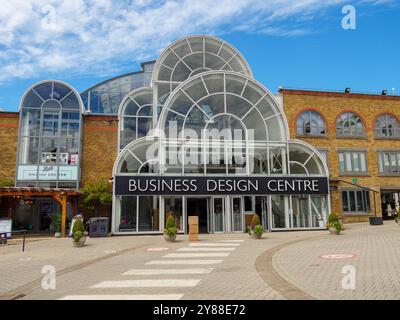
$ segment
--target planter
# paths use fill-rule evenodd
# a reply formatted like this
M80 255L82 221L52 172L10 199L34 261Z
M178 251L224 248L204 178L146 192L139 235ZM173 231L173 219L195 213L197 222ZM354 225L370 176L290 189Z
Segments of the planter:
M83 247L85 244L86 240L86 236L85 234L78 240L80 241L75 241L73 238L73 241L72 239L74 246L79 247Z
M60 232L56 232L55 234L55 238L61 238L61 233Z
M256 239L261 239L263 235L262 233L253 233L253 238Z
M166 241L171 242L175 241L177 237L177 234L176 234L172 236L167 235L169 234L164 234L164 237Z
M336 227L329 227L329 231L331 235L337 235L338 233Z
M383 218L381 217L369 217L370 225L383 225Z

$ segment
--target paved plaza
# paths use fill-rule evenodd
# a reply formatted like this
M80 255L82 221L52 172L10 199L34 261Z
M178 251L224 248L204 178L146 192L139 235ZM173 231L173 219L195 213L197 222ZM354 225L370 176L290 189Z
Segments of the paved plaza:
M312 231L267 233L262 240L251 239L247 234L202 234L199 242L189 242L186 236L179 236L177 242L167 243L162 236L134 236L87 239L87 246L80 248L73 247L70 239L51 239L28 242L24 253L18 244L0 248L0 299L127 299L214 299L218 300L237 299L400 299L400 279L398 275L400 264L400 248L399 244L400 227L393 222L385 222L384 226L372 226L363 223L347 225L342 235L332 236L326 231ZM56 270L56 289L42 289L42 268L47 265L54 266ZM350 288L342 284L343 278L347 277L350 269L355 277Z

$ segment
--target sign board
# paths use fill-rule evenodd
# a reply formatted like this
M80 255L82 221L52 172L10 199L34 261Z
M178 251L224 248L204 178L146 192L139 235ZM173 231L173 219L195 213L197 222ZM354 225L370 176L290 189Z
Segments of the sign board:
M358 183L358 177L357 179L356 177L352 179L353 184L357 185Z
M7 239L8 238L11 238L12 234L12 219L0 219L0 234L6 234Z
M73 181L78 180L78 166L56 166L48 165L46 166L18 166L18 174L17 176L19 181L45 180L46 181L58 180Z
M221 176L215 177L200 176L192 177L182 177L164 176L160 177L144 176L137 177L123 176L115 176L115 195L141 195L145 196L156 195L263 195L276 194L287 195L291 194L298 195L325 195L329 193L328 180L326 177L248 177L225 177Z

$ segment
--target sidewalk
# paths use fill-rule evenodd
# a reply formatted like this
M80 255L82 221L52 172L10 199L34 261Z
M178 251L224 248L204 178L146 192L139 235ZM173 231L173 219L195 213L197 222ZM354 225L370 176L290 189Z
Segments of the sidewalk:
M338 236L325 235L317 239L313 239L296 243L286 247L277 252L273 258L273 266L280 276L304 292L318 299L400 299L400 227L393 221L385 221L384 226L372 226L366 223L346 225L346 229ZM356 289L342 289L342 279L347 275L341 271L346 266L354 267L356 272ZM345 254L350 256L341 260L339 255L334 259L321 258L322 255Z

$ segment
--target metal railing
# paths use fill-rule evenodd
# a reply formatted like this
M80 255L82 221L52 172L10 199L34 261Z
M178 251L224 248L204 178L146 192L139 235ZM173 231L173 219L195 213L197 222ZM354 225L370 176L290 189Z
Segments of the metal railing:
M19 230L17 231L13 231L12 230L11 235L18 234L22 234L23 238L22 245L22 252L26 251L25 250L26 238L26 232L27 234L28 230ZM3 233L1 234L5 236L3 237L1 237L1 239L4 244L7 244L7 234L10 234L8 233Z

